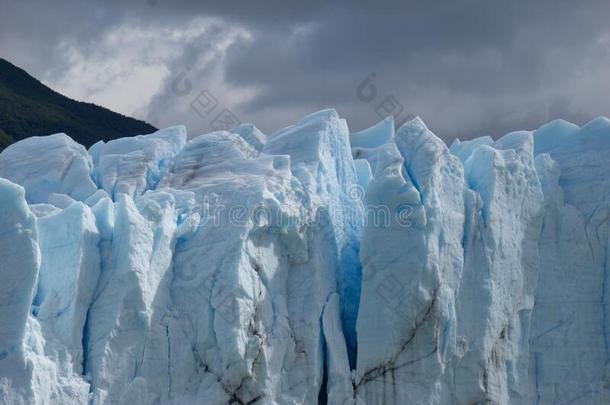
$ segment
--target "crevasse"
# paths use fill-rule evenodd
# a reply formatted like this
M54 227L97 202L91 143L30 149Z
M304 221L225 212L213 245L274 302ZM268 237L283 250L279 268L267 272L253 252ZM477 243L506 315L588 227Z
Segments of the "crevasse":
M496 140L486 137L445 145L417 117L396 130L391 117L366 130L353 134L334 110L323 110L268 136L249 124L188 139L184 127L167 128L153 134L99 143L87 150L63 134L26 139L0 153L0 402L10 404L190 404L457 404L490 403L507 404L610 403L609 354L609 302L610 120L599 117L581 128L558 119L534 131L516 131Z

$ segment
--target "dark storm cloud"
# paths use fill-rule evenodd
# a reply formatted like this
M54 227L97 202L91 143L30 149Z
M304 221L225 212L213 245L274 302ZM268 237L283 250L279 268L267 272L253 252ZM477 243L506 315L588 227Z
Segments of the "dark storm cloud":
M555 115L582 120L580 111L552 92L567 81L590 80L586 77L577 77L576 69L594 66L607 66L607 57L595 42L607 31L608 7L602 3L581 3L576 7L565 2L527 3L505 2L450 2L440 3L420 2L412 5L394 5L343 9L339 7L320 15L313 23L312 30L297 34L279 30L262 30L255 42L242 49L234 47L227 69L227 79L238 84L256 84L264 89L259 98L249 102L254 111L272 106L311 104L317 100L325 100L336 105L352 124L358 127L369 124L374 115L370 105L353 105L354 87L370 72L378 73L376 85L393 94L414 114L422 115L427 122L447 137L489 134L499 135L511 128L534 128ZM608 113L610 109L601 90L589 96L599 99L601 109L590 114Z
M347 119L353 129L362 129L378 120L379 103L392 96L403 108L403 114L418 114L444 139L490 134L498 136L512 129L532 129L553 118L562 117L580 123L597 115L610 115L607 95L610 88L610 3L606 1L506 1L308 2L260 1L217 2L150 0L128 2L115 0L90 2L58 1L50 9L46 1L11 2L0 0L0 53L40 75L61 75L66 62L58 60L51 45L65 37L82 44L83 52L94 51L98 37L127 22L153 31L158 26L180 27L195 16L212 17L229 27L240 27L252 34L249 40L236 42L228 49L226 57L216 63L227 87L256 89L253 97L231 102L230 108L244 121L252 121L267 131L286 125L315 109L334 107ZM176 98L170 81L211 44L185 44L180 57L167 65L172 75L152 99L146 118L160 114L160 108ZM366 102L357 96L357 87L371 72L375 74L376 99ZM192 75L203 87L212 71L208 64ZM197 120L183 110L174 114L199 131ZM173 112L163 107L166 117ZM212 36L201 40L215 41Z

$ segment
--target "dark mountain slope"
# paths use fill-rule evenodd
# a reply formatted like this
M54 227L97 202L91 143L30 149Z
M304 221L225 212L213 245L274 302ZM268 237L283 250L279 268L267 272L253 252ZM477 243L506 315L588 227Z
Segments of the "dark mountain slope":
M0 150L13 142L32 136L47 135L59 132L63 132L69 135L76 141L88 147L100 140L109 140L121 137L155 132L156 128L145 122L121 115L94 104L76 101L66 97L52 90L23 70L0 58Z

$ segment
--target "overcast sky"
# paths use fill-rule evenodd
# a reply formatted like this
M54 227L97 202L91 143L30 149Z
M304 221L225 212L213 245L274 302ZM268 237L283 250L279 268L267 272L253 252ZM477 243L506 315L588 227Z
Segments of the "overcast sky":
M217 116L222 113L242 122L252 122L265 132L272 132L311 112L333 106L354 131L370 126L391 111L399 113L398 121L410 115L418 115L444 140L489 135L496 137L514 129L533 129L558 116L579 124L599 115L610 115L610 1L596 1L453 1L349 2L225 1L219 2L154 0L122 1L42 0L0 1L0 56L22 67L54 89L73 98L93 102L125 114L146 120L159 127L185 123L192 135L210 131Z

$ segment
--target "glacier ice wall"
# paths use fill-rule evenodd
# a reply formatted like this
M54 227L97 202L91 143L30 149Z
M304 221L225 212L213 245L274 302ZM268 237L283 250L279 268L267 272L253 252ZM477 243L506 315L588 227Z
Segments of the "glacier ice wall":
M558 119L534 131L516 131L496 140L486 137L445 145L417 117L395 130L392 118L354 134L334 110L323 110L269 136L249 124L188 139L184 127L171 127L149 135L97 143L88 151L63 134L26 139L0 153L0 400L3 404L151 404L155 403L256 404L505 404L610 403L610 287L608 279L610 240L610 120L599 117L581 128Z

